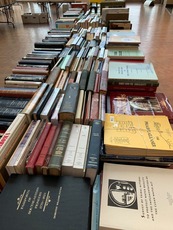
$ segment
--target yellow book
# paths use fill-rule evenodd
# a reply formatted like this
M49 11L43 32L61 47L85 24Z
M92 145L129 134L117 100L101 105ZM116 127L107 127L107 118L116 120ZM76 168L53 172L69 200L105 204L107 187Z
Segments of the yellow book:
M105 114L104 135L104 142L106 149L106 153L110 154L123 155L130 155L151 156L173 156L173 132L171 126L167 117L165 116L156 116L148 115L140 116L109 114Z

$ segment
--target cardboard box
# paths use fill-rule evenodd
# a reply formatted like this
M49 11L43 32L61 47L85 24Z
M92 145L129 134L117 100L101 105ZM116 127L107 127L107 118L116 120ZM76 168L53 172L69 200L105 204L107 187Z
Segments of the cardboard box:
M40 13L39 16L39 23L48 23L48 13Z
M25 14L21 15L22 16L22 20L24 24L32 24L39 23L39 14L33 13L23 13Z

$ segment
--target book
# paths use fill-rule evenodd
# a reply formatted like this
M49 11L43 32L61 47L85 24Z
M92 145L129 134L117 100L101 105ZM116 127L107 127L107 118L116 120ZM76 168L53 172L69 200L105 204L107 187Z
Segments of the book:
M32 148L35 139L38 134L39 131L40 133L41 124L40 120L36 121L32 121L28 127L26 131L20 141L14 152L11 157L6 166L6 169L9 175L13 174L14 173L22 174L25 173L25 163L27 156Z
M141 42L140 38L141 37L137 35L131 36L133 35L129 36L116 36L112 35L108 38L108 42L107 46L119 45L125 45L123 46L128 45L126 46L130 45L134 45L138 47Z
M126 49L121 49L115 48L117 49L108 49L108 53L107 56L111 59L116 60L116 59L120 60L122 59L126 60L130 59L137 60L144 60L145 58L145 56L142 50L138 49L130 49L124 50Z
M41 113L48 100L54 89L53 86L53 84L49 84L47 88L39 102L37 104L33 112L32 111L32 116L34 120L41 119L40 116Z
M12 80L17 81L33 81L40 82L38 81L42 82L45 82L47 78L47 76L43 75L36 75L32 74L34 75L24 74L12 74L10 75L6 77L5 76L5 80L9 80L14 81Z
M56 176L61 174L62 164L62 163L64 156L67 145L68 140L69 138L73 123L69 121L64 121L57 140L55 146L55 148L50 159L48 166L48 170L50 175L56 175Z
M75 119L75 117L77 106L79 95L79 83L69 83L67 86L64 97L63 101L60 108L59 115L59 120L64 121L66 120L71 121L73 122Z
M64 98L64 94L62 92L59 96L59 98L54 110L52 115L50 119L52 124L55 125L57 125L59 121L59 117L58 119L59 115L59 111Z
M117 114L109 114L105 113L104 135L104 139L105 149L106 153L111 154L121 155L144 156L173 156L173 148L172 139L173 133L172 128L167 117L165 116L158 116L146 115L136 116Z
M25 166L26 170L26 171L28 174L32 174L36 173L35 166L35 164L42 148L42 146L43 146L46 139L51 126L51 123L49 122L42 122L43 127L41 131L40 130L40 134L36 143L30 155L30 156L27 161Z
M75 119L75 123L78 124L83 124L82 111L83 111L84 103L85 96L85 92L84 90L80 90L79 94L79 98L76 112Z
M141 92L143 93L137 92L120 92L116 91L118 92L110 92L109 97L110 95L110 101L111 113L119 114L146 115L163 115L167 116L171 124L173 121L173 110L166 95L162 93L152 93L146 92L148 93Z
M100 208L101 192L101 178L100 174L97 174L96 178L93 185L92 194L92 200L91 217L91 230L99 230L99 226L100 212Z
M85 177L89 177L90 179L91 184L95 183L94 182L99 169L99 158L101 146L102 134L102 121L100 120L94 120L91 127L90 142L89 140L88 154L87 158L86 167Z
M60 122L56 125L57 127L57 128L53 138L50 144L49 149L47 154L43 165L42 166L42 173L43 175L47 175L49 174L48 167L49 162L54 150L59 134L62 127L62 123Z
M85 176L86 164L87 157L88 153L88 148L90 137L90 126L88 125L82 125L78 142L76 150L75 158L74 158L72 174L74 176L80 177L84 177Z
M76 152L78 143L82 125L80 124L73 124L72 127L71 131L67 145L67 147L64 156L62 164L62 175L72 175L74 159L75 159Z
M53 125L51 125L48 132L45 140L40 152L36 162L35 161L35 166L36 172L41 174L42 172L42 166L43 166L47 155L49 150L49 148L56 132L57 128L57 126Z
M60 89L58 88L54 88L44 107L40 114L40 118L43 120L50 121L52 114L56 105L58 101L58 97L60 92Z
M55 85L56 82L59 76L61 69L58 65L57 67L56 67L50 71L50 73L47 78L46 82L47 84L51 84Z
M31 122L32 118L32 114L36 106L39 102L44 94L44 93L46 90L48 86L48 84L47 83L43 83L40 87L35 93L32 97L28 104L27 105L22 111L23 114L26 114L27 117L30 122Z
M0 196L0 205L4 211L0 213L1 226L1 230L10 229L13 227L15 229L21 229L24 224L26 229L36 229L40 224L42 229L43 230L53 230L57 228L60 230L68 229L73 230L80 226L81 229L86 230L90 229L90 209L91 205L90 201L91 195L91 188L89 182L86 178L76 178L68 176L57 177L37 175L33 176L25 174L26 175L12 175Z
M0 140L0 179L4 178L3 179L2 181L5 181L0 185L3 187L9 176L5 168L5 167L7 163L21 139L29 124L26 115L22 114L19 113L13 121L12 123L3 135ZM1 179L0 182L1 184Z
M118 164L104 163L102 185L101 201L99 229L103 230L112 229L122 229L126 230L131 229L137 229L139 230L148 229L152 230L157 229L170 229L173 223L172 216L173 207L170 205L170 201L173 188L171 183L168 182L171 180L173 174L172 170L154 167L133 166L128 165ZM125 222L123 216L129 216ZM112 216L116 216L116 218L112 218ZM164 214L166 209L166 215Z
M38 89L33 89L33 88L31 89L27 88L29 89L25 88L13 88L15 87L8 88L4 87L0 87L0 96L3 96L16 97L16 93L18 96L19 97L31 98L37 90Z
M99 103L100 97L99 93L94 93L92 94L91 109L90 116L89 120L91 124L93 121L94 120L99 118Z
M116 84L117 81L119 85L120 85L124 83L129 83L138 85L142 84L146 87L148 83L148 86L158 86L158 78L153 65L152 63L129 62L118 62L110 60L109 62L108 79L108 84L112 85Z

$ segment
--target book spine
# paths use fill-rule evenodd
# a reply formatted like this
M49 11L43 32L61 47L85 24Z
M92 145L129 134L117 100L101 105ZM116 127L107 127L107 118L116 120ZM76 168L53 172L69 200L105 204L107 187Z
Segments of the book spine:
M58 101L58 102L51 117L51 123L54 125L58 125L59 121L58 116L60 108L64 98L64 94L60 94Z
M41 150L36 162L35 165L36 172L39 174L42 172L42 167L44 163L49 150L50 144L51 146L51 143L56 132L57 126L51 125L51 126L46 138Z
M86 172L85 176L90 178L90 181L92 185L94 181L99 167L99 156L101 147L102 131L102 121L100 120L94 120L92 124L90 139L90 141L88 151L88 156L86 166Z
M49 149L45 159L44 163L42 167L42 173L43 175L47 175L49 174L48 169L48 165L53 152L55 147L55 145L57 141L60 131L62 127L62 123L60 121L57 126L57 128L52 141L49 147Z
M99 108L100 94L98 93L93 93L92 96L91 106L90 121L91 122L94 120L99 118Z
M28 174L34 174L35 170L35 163L39 155L46 138L51 126L51 124L52 123L48 122L44 124L43 129L41 132L37 142L31 154L25 167L26 167L26 170Z
M85 163L87 158L88 148L89 139L90 131L90 126L86 125L82 125L81 130L77 147L74 161L73 166L73 175L75 176L84 177L85 171Z
M91 216L91 230L99 230L99 224L100 212L100 208L101 192L101 188L100 175L97 175L95 181L93 185L92 197L92 201Z
M89 76L89 71L87 70L83 70L81 76L79 84L80 84L80 89L82 90L86 90L88 80Z
M66 121L65 120L63 124L58 138L55 149L51 157L50 161L48 165L49 174L52 175L59 175L61 174L61 170L62 164L63 159L69 137L72 127L72 122Z
M62 164L62 175L71 175L74 161L76 153L76 151L78 143L81 130L82 125L78 124L73 124L69 139L68 141L66 150L64 156Z
M89 75L89 78L86 91L92 91L93 93L95 84L96 76L96 72L93 70L92 69Z

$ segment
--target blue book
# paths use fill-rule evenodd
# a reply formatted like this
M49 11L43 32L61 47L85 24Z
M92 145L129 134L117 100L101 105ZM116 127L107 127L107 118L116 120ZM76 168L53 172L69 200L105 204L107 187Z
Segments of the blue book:
M99 225L100 209L100 198L101 194L100 187L101 186L100 183L100 175L97 175L93 186L92 202L92 206L91 223L91 230L97 230L99 229Z

